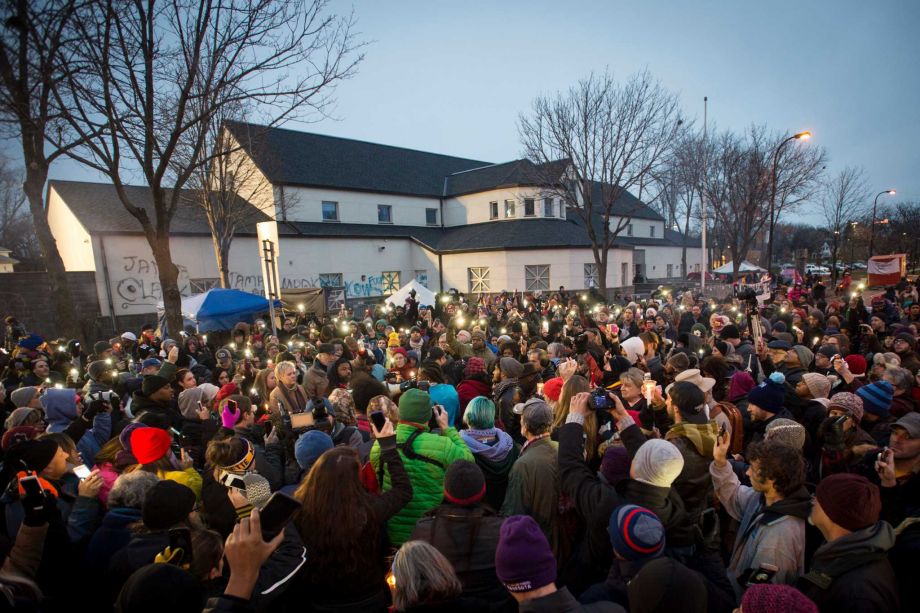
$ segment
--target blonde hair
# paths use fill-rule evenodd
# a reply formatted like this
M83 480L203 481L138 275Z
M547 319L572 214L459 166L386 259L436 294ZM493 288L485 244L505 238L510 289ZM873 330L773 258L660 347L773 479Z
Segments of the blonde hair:
M282 361L275 365L275 372L276 380L280 380L284 373L289 370L295 370L296 372L297 367L293 362L289 361ZM280 383L276 383L276 385L280 385Z
M558 428L565 424L570 410L570 404L575 395L582 392L589 392L591 388L587 379L579 375L572 375L563 385L558 402L555 407L553 429ZM586 459L591 460L597 453L597 440L598 422L595 412L591 411L584 419L584 429L586 437Z
M393 562L392 570L396 587L394 599L395 610L401 611L427 604L442 602L455 598L462 593L462 585L451 563L436 548L424 541L416 540L407 542L398 550Z

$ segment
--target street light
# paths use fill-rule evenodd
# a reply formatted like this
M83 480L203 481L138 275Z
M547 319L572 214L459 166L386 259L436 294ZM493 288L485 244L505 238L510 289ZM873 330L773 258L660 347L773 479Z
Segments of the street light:
M775 223L775 204L777 177L777 170L779 153L786 144L793 140L806 140L810 139L812 135L810 131L804 131L795 134L783 140L778 146L774 152L773 159L771 181L771 192L769 216L768 255L767 266L768 273L772 274L773 246L773 238Z
M880 192L875 196L872 213L872 223L870 229L870 237L868 258L871 258L874 254L874 238L876 219L877 202L879 197L884 194L895 195L897 190L893 189L888 189Z

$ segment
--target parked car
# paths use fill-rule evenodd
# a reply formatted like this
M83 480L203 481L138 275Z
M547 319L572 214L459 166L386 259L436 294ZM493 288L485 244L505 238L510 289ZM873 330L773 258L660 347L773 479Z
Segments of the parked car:
M806 264L805 269L805 274L820 275L829 275L830 271L827 267L818 265L810 264Z

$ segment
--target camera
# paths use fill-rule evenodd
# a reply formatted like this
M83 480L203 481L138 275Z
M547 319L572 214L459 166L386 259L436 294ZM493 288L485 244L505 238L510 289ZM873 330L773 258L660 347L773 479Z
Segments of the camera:
M415 378L405 381L400 384L400 391L405 392L410 389L418 389L427 393L430 389L430 382L426 380L419 381Z
M740 301L745 302L752 308L757 308L758 306L757 294L754 289L749 287L744 289L740 291L736 294L736 298Z
M609 396L607 390L602 387L599 387L591 392L591 400L590 407L595 410L604 410L612 408L614 405Z

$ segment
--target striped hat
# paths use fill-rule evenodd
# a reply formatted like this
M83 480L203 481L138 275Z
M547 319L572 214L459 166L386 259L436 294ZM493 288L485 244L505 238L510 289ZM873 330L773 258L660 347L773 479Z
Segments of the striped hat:
M652 511L636 505L626 504L615 508L611 514L608 526L608 531L614 551L625 560L634 561L649 559L656 557L661 554L665 546L665 530L661 521Z
M893 386L888 381L880 380L857 389L856 393L863 401L864 410L869 413L879 416L886 416L888 414L893 397Z

